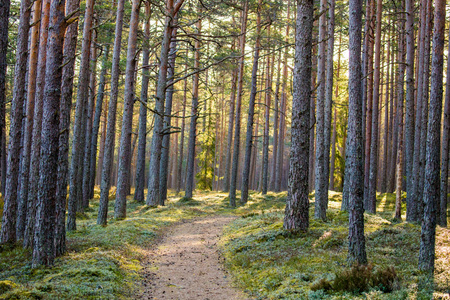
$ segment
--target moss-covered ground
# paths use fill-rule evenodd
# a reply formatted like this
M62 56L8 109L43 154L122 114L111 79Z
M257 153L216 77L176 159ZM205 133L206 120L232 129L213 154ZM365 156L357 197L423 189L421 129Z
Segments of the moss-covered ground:
M283 230L283 217L286 193L270 194L265 197L255 194L248 206L253 208L251 214L237 219L226 228L221 244L227 266L231 271L237 284L254 299L390 299L394 300L405 299L450 299L450 233L448 229L438 227L437 232L436 269L434 281L417 270L419 248L420 226L403 222L396 222L393 218L395 194L384 194L378 195L377 215L365 214L365 225L366 247L369 261L375 270L383 270L393 265L398 276L394 286L394 292L384 293L378 288L372 288L361 294L351 292L315 290L310 289L324 278L331 283L337 275L348 269L346 259L347 255L348 213L340 211L341 193L330 192L329 208L326 222L313 219L313 204L310 211L310 230L306 233L290 234Z
M181 198L172 194L164 207L153 208L134 202L130 196L127 209L127 219L119 221L112 219L114 192L110 196L109 218L107 227L96 225L99 191L97 190L89 208L78 220L78 230L67 234L67 252L64 256L57 258L53 267L31 269L31 252L18 246L0 249L0 299L130 299L141 280L141 261L166 228L182 220L214 214L231 214L240 216L226 228L220 244L226 265L233 275L236 284L248 293L251 298L263 299L430 299L432 295L444 297L450 290L450 233L448 229L438 228L437 241L437 261L433 287L428 278L417 270L420 229L418 225L394 222L393 217L395 195L385 194L379 196L377 215L366 215L366 245L369 259L375 269L393 265L400 279L394 292L385 294L375 289L360 295L342 292L334 293L321 290L311 291L311 285L323 278L333 280L336 273L346 269L347 214L339 211L341 194L331 192L327 222L318 221L311 218L310 230L303 234L289 234L282 230L282 222L286 193L262 195L251 193L249 203L234 209L229 208L227 194L208 192L194 194L194 200Z

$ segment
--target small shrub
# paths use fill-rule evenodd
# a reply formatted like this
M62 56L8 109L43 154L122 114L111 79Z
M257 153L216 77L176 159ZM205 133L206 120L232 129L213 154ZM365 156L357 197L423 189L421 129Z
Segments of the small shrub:
M17 287L17 284L9 280L2 280L4 281L0 281L0 295L6 293L6 292L11 290Z
M354 293L361 293L369 289L370 282L372 274L373 265L354 265L352 268L344 270L341 272L337 273L333 285L333 290L338 291L346 291Z
M378 270L373 274L372 279L372 286L380 290L385 293L389 293L393 291L395 287L395 285L398 281L398 277L394 268L395 267L387 267L387 268L379 270Z
M333 288L331 283L327 279L323 278L318 281L312 284L310 289L313 291L323 290L324 291L328 291L332 289Z

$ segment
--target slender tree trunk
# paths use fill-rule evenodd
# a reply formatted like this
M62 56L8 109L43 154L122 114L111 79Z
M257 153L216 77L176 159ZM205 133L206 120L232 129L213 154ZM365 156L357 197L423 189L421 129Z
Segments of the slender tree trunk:
M145 174L145 157L147 133L147 113L148 93L149 77L150 73L148 67L149 63L150 47L149 43L150 35L150 20L151 12L150 3L146 2L145 7L146 20L144 27L143 57L143 63L142 61L143 68L140 105L139 120L139 133L138 152L136 166L137 164L136 177L136 183L134 199L139 202L144 202Z
M198 114L198 109L199 101L198 97L199 81L199 75L198 73L194 75L193 82L193 91L191 116L189 134L188 151L187 162L186 175L185 198L192 198L193 194L194 186L195 166L195 152L196 134ZM196 40L195 44L194 65L194 69L198 70L200 66L200 50L201 44L199 40ZM200 34L201 32L201 19L197 23L197 33Z
M374 80L373 84L374 88L373 92L372 123L370 151L370 158L369 187L366 202L366 210L371 213L376 213L376 198L377 182L378 160L378 148L379 132L378 128L379 122L379 101L381 93L380 92L381 65L380 61L381 53L381 33L382 11L382 0L377 0L376 28L375 47L375 59Z
M440 0L436 0L435 2L432 61L430 100L426 149L426 159L424 189L423 195L424 205L424 211L422 224L420 248L419 259L419 269L433 274L435 262L435 242L436 216L437 205L439 202L439 193L440 171L439 167L440 159L440 136L442 109L443 79L443 58L445 35L445 18L446 12L445 7L446 1Z
M124 97L124 105L120 143L118 165L118 176L116 196L114 215L115 219L122 219L126 218L126 203L127 189L130 173L130 164L132 156L131 149L132 121L133 117L134 95L134 86L136 59L137 34L139 21L140 0L133 0L128 40L127 57Z
M32 135L34 115L35 94L36 90L37 69L38 59L39 45L41 10L41 0L34 1L33 21L34 25L31 30L30 45L29 67L28 70L28 85L26 110L25 127L23 142L24 146L23 150L23 155L21 161L20 188L18 198L18 209L16 230L17 240L23 240L26 222L27 208L28 190L30 163L31 155Z
M32 265L53 265L55 254L55 229L57 222L57 191L59 143L59 125L60 119L59 108L61 97L62 69L63 57L64 34L66 29L65 12L65 0L60 1L52 1L50 8L49 38L47 48L47 58L44 95L43 102L43 112L41 146L41 154L40 169L45 171L40 174L39 184L38 205L36 217L36 228L34 241Z
M184 151L184 147L185 123L185 119L187 96L187 79L185 79L184 82L183 106L182 117L181 131L180 142L180 154L179 158L178 169L177 194L179 193L182 188L182 184L183 178L182 173L183 165ZM186 73L187 71L187 65L186 63L185 72Z
M31 151L28 190L26 226L23 239L23 245L27 248L31 248L33 243L35 224L35 220L37 204L39 173L39 167L41 143L41 134L42 122L43 104L42 100L44 96L45 76L47 50L48 30L50 6L50 0L45 0L42 4L42 10L40 24L40 37L37 72L34 114Z
M250 167L253 137L253 128L254 118L255 102L257 91L257 78L259 58L260 49L261 27L261 8L262 0L259 0L257 9L256 32L256 36L251 82L251 88L249 104L247 126L245 154L242 177L241 198L240 202L243 204L247 203L248 199L249 187ZM265 193L264 190L264 182L263 185L263 194L267 193L267 173L268 161L262 163L266 165L265 174L266 172L265 181ZM270 91L266 91L266 114L270 113L267 103L270 96ZM267 63L267 73L269 70L270 60L268 56ZM267 150L268 148L268 134L267 136ZM268 84L266 83L266 88L268 88ZM267 152L267 160L268 158L268 150ZM268 122L269 118L265 121ZM265 143L266 141L266 135L265 137ZM270 33L270 26L269 31ZM265 132L266 134L266 127Z
M415 45L414 36L414 2L411 0L405 0L406 20L406 100L405 107L406 111L405 118L405 147L404 151L405 153L407 204L407 213L406 217L407 221L417 221L419 217L417 204L414 200L412 202L413 188L412 176L414 155L414 43Z
M273 144L272 167L272 173L270 187L271 190L275 191L276 173L277 164L278 148L278 141L279 137L278 133L279 111L279 96L280 78L281 72L280 68L281 62L281 51L279 51L277 69L277 75L275 92L274 107L274 112L273 116L274 120L273 125L274 123L273 134Z
M320 8L321 14L319 20L318 60L317 74L318 88L317 92L316 119L316 138L315 161L315 195L314 218L319 219L326 220L326 214L328 198L327 190L325 190L325 183L327 179L325 172L325 142L324 129L325 125L324 121L325 107L326 77L326 53L327 43L326 20L327 0L320 0Z
M236 95L236 86L238 73L238 69L234 69L232 73L231 88L230 98L229 117L228 125L227 146L228 144L226 155L226 160L224 180L223 189L224 192L228 192L230 185L230 175L232 148L231 146L233 141L233 135L234 115Z
M0 192L5 196L6 170L6 136L6 116L5 112L6 98L6 80L7 60L7 56L9 20L10 4L10 0L2 0L0 3L0 178L1 176Z
M335 190L335 180L334 176L335 170L336 150L336 146L337 124L337 110L335 106L334 112L333 127L333 131L331 141L331 145L332 149L331 151L330 174L330 180L329 184L331 190ZM342 37L340 33L339 38L338 58L336 74L336 78L339 78L340 70L340 61L341 45ZM336 84L335 95L335 100L336 102L339 96L339 84Z
M291 135L291 152L289 172L288 194L286 204L284 222L284 229L289 230L307 230L309 226L309 197L308 199L309 150L310 136L309 138L310 122L311 74L312 38L312 33L314 16L313 12L314 2L311 0L299 0L297 4L296 38L295 47L295 58L293 88L292 124Z
M103 57L101 70L100 75L98 88L97 99L95 107L95 112L93 124L91 143L91 148L90 167L91 171L90 178L90 187L91 193L93 193L95 184L96 172L97 149L101 115L102 113L103 101L105 92L105 88L108 57L109 51L109 46L107 43L103 45ZM98 161L100 166L100 153L99 154L99 159Z
M263 144L262 167L262 187L261 191L263 195L267 194L268 187L269 167L269 140L270 118L270 112L271 94L270 87L271 83L270 64L270 58L268 55L267 59L266 78L266 83L265 90L266 88L265 99L265 114L264 112L265 120L264 127Z
M390 39L391 33L390 27L388 33L387 51L386 62L387 60L386 81L385 102L385 106L384 110L385 114L384 123L384 142L383 161L383 165L382 172L383 170L381 181L381 187L380 191L385 194L386 190L388 178L389 156L390 143L389 136L390 138L389 131L389 126L391 122L389 119L389 115L390 109L389 111L390 79L390 69L389 65L391 41ZM389 24L390 26L390 19Z
M97 220L97 224L102 225L106 225L108 208L109 192L111 184L111 178L113 165L115 138L116 118L119 76L120 70L119 65L123 24L124 0L118 0L115 31L115 35L113 55L111 75L111 88L108 109L108 115L107 130L104 151L101 181L101 188L99 210Z
M22 0L20 6L20 15L17 39L13 97L11 104L10 115L10 128L8 149L7 168L5 192L0 241L2 243L12 243L16 242L16 226L19 176L20 152L20 148L22 137L22 129L23 109L26 96L26 79L28 56L28 33L30 25L31 4L31 0Z
M166 92L166 102L164 116L164 133L162 143L162 151L160 165L160 196L159 200L161 205L165 205L165 201L167 200L167 196L169 167L169 160L170 140L171 134L169 134L171 130L171 118L173 102L174 87L173 83L175 71L176 54L177 50L176 48L177 44L176 39L177 32L177 28L175 26L172 31L172 37L170 45L168 65L168 73L167 77L170 85ZM175 22L177 22L177 18L175 15Z
M247 26L248 8L248 1L245 1L243 10L242 15L241 32L240 43L239 43L241 58L240 56L239 64L237 86L237 96L236 101L235 122L234 142L233 151L233 157L231 169L231 176L229 196L230 206L235 208L236 204L236 189L239 157L240 139L241 107L243 88L244 63L245 57L245 46Z
M344 183L349 186L349 234L348 263L367 264L367 258L365 248L363 204L364 188L362 179L364 174L363 163L362 109L361 68L361 32L362 0L349 0L349 7L350 14L349 19L349 99L348 146L347 150L348 156L346 167L346 172L349 172L348 181Z

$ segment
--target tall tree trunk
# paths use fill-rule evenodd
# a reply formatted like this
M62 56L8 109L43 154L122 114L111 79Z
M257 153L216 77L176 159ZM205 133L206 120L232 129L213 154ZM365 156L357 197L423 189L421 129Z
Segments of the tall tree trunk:
M20 155L20 148L22 137L22 129L23 109L26 96L26 79L28 56L28 33L30 26L31 0L22 0L20 6L20 15L17 39L13 97L11 104L10 115L10 134L8 148L7 168L3 215L0 240L1 243L14 243L16 239L17 200L18 192Z
M280 68L281 62L281 51L279 51L277 68L277 72L276 85L274 98L274 111L273 115L274 123L273 121L274 126L273 131L273 143L272 166L272 173L270 187L271 190L275 191L276 173L277 164L278 148L278 141L279 137L278 133L279 129L278 130L279 116L279 92L281 72Z
M299 0L297 4L296 38L295 45L295 58L293 88L293 96L291 140L291 152L289 172L288 194L286 204L284 222L284 229L289 230L307 230L309 226L309 200L308 196L309 152L309 145L310 141L309 132L310 128L311 70L312 66L311 62L312 50L312 33L314 16L313 12L314 2L311 0Z
M406 217L407 221L417 221L419 217L418 214L418 209L416 201L412 201L413 187L412 177L414 153L414 47L415 43L414 38L414 5L412 0L405 0L406 22L406 78L405 129L405 147L404 151L405 155L407 203L407 213Z
M191 118L190 122L189 137L187 159L186 177L185 192L185 198L192 198L193 194L194 186L195 166L195 152L196 134L198 114L198 109L199 101L198 97L199 81L199 75L198 73L194 75L192 93L193 93L192 100ZM200 66L200 50L201 44L198 38L195 43L194 65L194 69L198 70ZM202 26L201 19L197 21L197 33L200 34Z
M39 45L41 10L41 0L34 1L33 21L34 25L31 30L29 63L28 76L28 84L25 125L23 141L24 146L23 150L23 155L21 161L20 188L18 198L17 231L17 240L23 240L26 222L27 208L30 162L31 156L32 136L33 124L34 119L35 99L37 72Z
M445 16L446 12L445 7L446 1L440 0L435 0L432 61L431 83L426 150L426 159L424 189L423 195L424 205L424 211L422 225L419 258L419 269L433 274L435 262L435 241L436 215L437 205L439 202L439 196L440 170L439 166L440 160L440 136L442 109L443 79L443 58L445 34Z
M132 122L133 120L133 108L135 100L134 93L136 57L137 34L139 21L140 0L133 0L128 40L127 57L124 97L124 104L122 124L118 164L118 176L116 196L114 215L115 219L124 219L126 216L126 202L127 190L130 174L130 164L132 156L131 149Z
M176 54L177 50L176 48L177 44L176 39L177 29L176 24L174 24L170 46L169 54L168 67L168 73L167 75L170 86L168 88L166 92L166 102L164 114L164 133L162 143L162 151L160 165L160 196L159 200L161 205L165 205L165 200L167 200L167 196L169 167L169 160L170 140L171 134L169 134L171 130L171 118L173 102L174 87L173 83L175 71ZM177 22L177 16L175 16L175 23Z
M381 183L381 187L380 191L385 194L386 190L388 178L388 164L390 155L389 154L390 145L389 134L389 126L391 122L389 119L389 115L390 109L389 111L390 81L390 67L389 65L391 41L390 39L391 33L390 27L388 33L387 51L386 62L387 60L386 80L385 103L384 111L385 115L384 120L384 144L383 159L383 163ZM389 21L388 21L390 26L390 19Z
M262 167L262 186L261 191L263 195L267 194L268 187L269 167L269 140L270 118L270 111L271 93L270 88L271 84L270 63L270 58L268 55L267 59L266 70L266 82L265 91L266 89L265 98L265 107L264 116L265 120L264 125L263 144Z
M231 170L231 176L229 196L230 206L235 208L236 204L236 189L239 157L240 139L241 108L243 88L244 63L245 57L245 46L247 26L248 8L248 1L245 0L242 14L241 35L239 44L241 56L239 62L237 86L236 110L235 113L235 128L234 137L233 156Z
M318 56L317 79L318 83L316 111L316 132L315 167L315 195L314 218L319 219L326 220L326 214L328 198L327 190L325 190L325 183L327 179L325 172L325 153L324 142L325 138L324 133L325 96L326 88L326 53L327 43L326 20L327 0L320 0L320 10L321 14L319 20Z
M42 100L44 96L46 60L47 54L48 26L49 22L50 0L45 0L42 4L42 10L40 24L40 36L37 73L35 101L35 109L34 114L31 151L28 190L26 226L24 234L23 246L27 248L31 248L33 243L38 192L39 172L39 167L41 143L42 113L43 115L43 104Z
M102 112L104 95L105 93L106 75L109 50L109 46L106 42L103 46L103 55L102 64L99 81L98 87L97 100L95 106L95 112L92 131L91 146L90 169L90 187L91 193L93 193L95 184L96 172L97 150L99 129L100 127L100 121ZM100 163L100 158L99 158L98 162ZM98 156L100 157L100 152Z
M236 86L238 73L238 69L234 69L232 73L231 86L230 98L229 117L228 125L227 146L228 144L226 155L225 173L224 177L223 186L223 191L228 193L230 186L230 175L232 148L231 146L233 141L233 135L234 115L236 95Z
M335 106L334 112L333 127L333 131L331 141L331 145L332 149L331 151L330 174L330 180L329 185L331 190L335 190L335 180L334 175L335 171L336 149L337 122L337 110ZM336 78L339 78L341 62L340 57L341 57L340 52L341 54L341 45L342 37L340 33L339 37L338 58L336 74ZM336 102L339 96L339 84L336 84L335 95L335 100Z
M185 79L184 82L183 104L182 119L181 129L180 144L180 154L179 158L178 169L177 194L179 193L182 188L183 177L182 174L183 167L184 149L185 124L187 96L187 79ZM185 74L187 71L187 65L186 63L185 70Z
M6 172L6 136L6 116L5 112L6 98L6 80L7 60L7 56L9 20L10 4L10 0L2 0L0 3L0 175L1 179L0 190L3 196L5 194Z
M365 248L363 195L364 197L363 174L363 152L362 119L361 58L361 32L362 0L349 0L349 7L350 14L349 19L349 94L348 149L347 147L348 159L346 165L346 172L349 172L348 181L343 184L349 185L349 238L348 259L349 263L367 264L367 258Z
M117 8L115 32L114 46L113 55L111 75L111 88L108 109L108 113L107 130L104 150L101 183L101 190L99 204L99 208L97 220L97 224L102 225L106 225L108 208L109 192L111 184L111 178L113 166L115 139L116 118L119 76L120 70L119 65L123 24L124 0L118 0Z
M372 123L371 138L370 161L369 184L366 202L366 210L371 213L376 213L376 198L377 182L378 160L378 148L379 132L378 128L379 120L379 101L381 93L380 92L381 65L380 61L381 53L381 33L382 11L382 0L377 0L376 28L375 47L375 59L374 80L373 84L374 88L373 92Z
M146 2L145 5L145 10L146 18L144 28L143 55L143 59L142 63L143 67L142 77L139 118L139 133L138 152L136 166L137 166L136 175L136 183L134 199L139 202L144 202L145 174L145 157L147 133L147 113L148 93L149 77L150 73L148 67L149 63L150 47L149 43L150 35L150 20L151 12L150 3Z
M257 78L259 58L260 49L261 27L261 8L262 0L259 0L257 9L256 30L256 37L251 81L251 87L249 104L247 126L245 153L242 176L241 199L240 201L242 205L248 202L250 169L251 157L253 138L253 128L254 118L255 102L257 91ZM267 192L267 166L266 169L266 178L265 193L264 192L264 183L263 186L263 195ZM269 70L270 60L268 56L267 61L267 73ZM268 104L266 99L266 111L269 112ZM268 117L266 122L270 121ZM270 26L269 28L269 36L270 34ZM268 88L268 84L266 84L266 88ZM266 82L270 81L268 78ZM266 92L270 94L270 91ZM268 141L268 135L267 137L267 143ZM266 165L268 165L268 160ZM269 96L266 96L267 99Z
M41 154L40 169L45 171L40 174L39 184L38 205L36 217L36 229L34 239L33 257L32 262L33 266L42 265L53 265L55 254L55 229L57 221L57 193L59 138L59 123L60 114L59 114L61 95L62 72L64 35L66 27L65 14L65 0L60 1L51 1L50 12L49 36L47 48L47 58L44 95L43 102L43 112L41 146Z
M149 171L148 192L146 201L147 205L155 206L159 204L160 191L159 187L160 181L160 163L163 134L163 124L164 106L166 90L167 76L169 50L172 31L173 29L173 21L175 14L173 0L169 0L167 3L165 24L163 41L161 45L160 66L158 76L158 80L155 103L155 118L154 131L152 139L150 165Z

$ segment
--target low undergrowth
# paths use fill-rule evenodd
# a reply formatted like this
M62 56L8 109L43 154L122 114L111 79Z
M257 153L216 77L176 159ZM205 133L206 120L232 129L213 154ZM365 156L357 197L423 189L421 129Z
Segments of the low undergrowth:
M283 230L284 202L286 194L282 193L258 200L264 203L264 210L256 209L237 219L227 226L221 241L221 249L225 258L226 265L234 276L236 284L255 299L389 299L393 300L408 299L448 299L450 290L450 248L448 244L450 233L448 229L437 227L436 270L433 280L417 270L421 226L404 222L398 222L393 219L395 194L383 194L378 197L377 215L365 214L366 249L370 265L362 268L347 266L348 213L340 211L341 194L330 192L329 209L327 213L327 223L313 218L313 204L310 211L310 228L307 233L290 233ZM271 209L268 203L274 204Z

